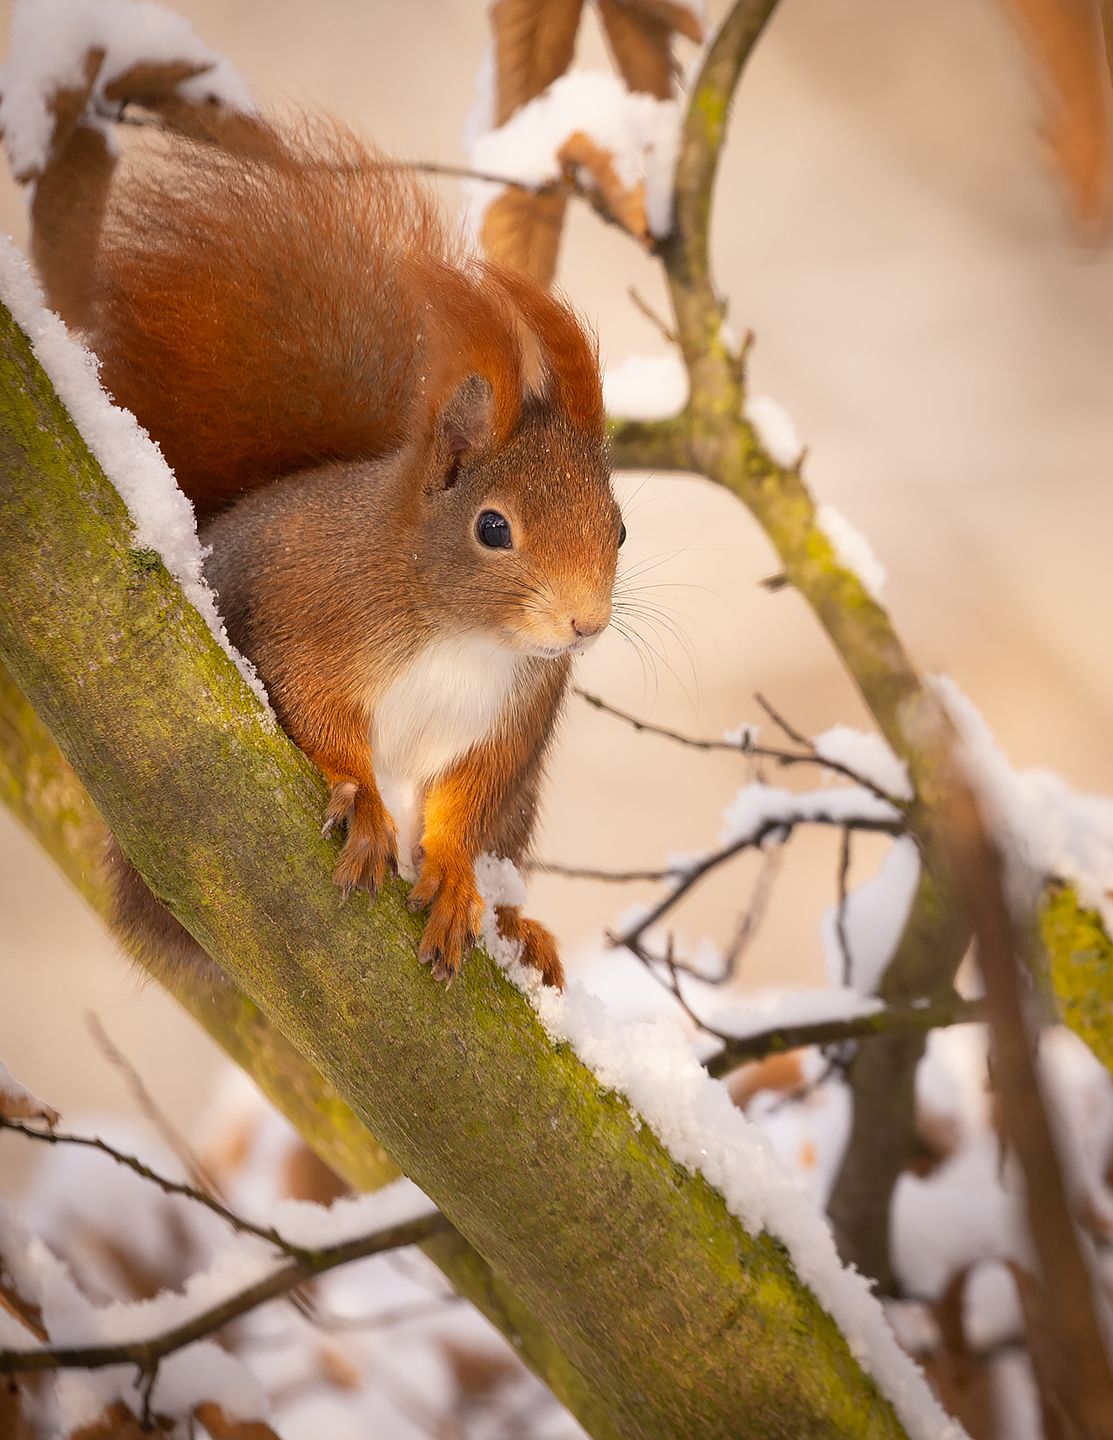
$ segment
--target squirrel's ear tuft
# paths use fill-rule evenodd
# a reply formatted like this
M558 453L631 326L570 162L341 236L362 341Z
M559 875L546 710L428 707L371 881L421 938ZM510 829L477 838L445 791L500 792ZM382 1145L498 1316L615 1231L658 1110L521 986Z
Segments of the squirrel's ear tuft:
M462 456L468 451L484 444L490 437L492 417L493 387L481 375L471 374L457 387L443 407L439 419L439 428L444 448L445 464L442 486L446 489L455 484Z

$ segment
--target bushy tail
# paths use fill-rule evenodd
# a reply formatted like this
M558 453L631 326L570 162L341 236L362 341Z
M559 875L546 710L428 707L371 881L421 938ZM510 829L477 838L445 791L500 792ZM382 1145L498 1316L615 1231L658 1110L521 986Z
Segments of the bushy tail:
M340 130L319 128L290 135L256 125L247 144L231 150L211 141L166 136L145 163L125 165L116 180L103 228L89 331L107 389L157 438L183 489L203 513L269 478L324 461L382 454L401 443L411 422L420 373L421 304L406 280L407 261L414 253L447 265L449 247L429 197L407 172L385 164Z

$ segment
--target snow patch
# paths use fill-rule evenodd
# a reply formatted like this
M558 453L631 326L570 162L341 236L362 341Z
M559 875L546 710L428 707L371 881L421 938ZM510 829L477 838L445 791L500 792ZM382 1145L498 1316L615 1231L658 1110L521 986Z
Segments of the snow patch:
M763 396L751 396L746 399L743 416L753 428L762 447L773 461L783 469L792 469L798 464L803 452L803 447L798 437L793 421L785 408L777 400Z
M988 817L1005 848L1010 885L1030 901L1046 878L1055 877L1073 885L1083 906L1098 911L1107 934L1113 936L1113 798L1080 794L1058 775L1042 769L1016 771L998 745L980 712L948 676L931 678L937 694L958 732L971 781L986 807Z
M867 593L880 604L886 578L886 570L863 535L832 504L824 503L816 509L816 522L826 535L835 551L837 559L848 570L857 576Z
M198 539L192 506L178 487L157 446L129 412L113 404L99 384L97 359L70 334L59 317L45 308L42 294L23 256L8 237L0 235L0 298L29 339L34 352L94 457L124 500L134 525L134 548L156 551L214 636L273 719L266 693L251 663L231 646L214 596L203 575L204 551Z
M914 796L905 762L899 759L884 739L875 732L865 732L840 724L829 729L814 738L813 747L821 759L842 765L898 800L910 801Z
M876 874L848 894L844 910L843 925L849 957L849 983L854 991L867 995L874 993L903 933L919 881L920 857L914 841L906 836L895 839ZM846 963L838 931L838 907L831 907L822 916L820 931L827 972L832 984L841 985Z
M609 415L642 420L670 418L682 411L688 400L688 382L687 373L679 356L673 353L652 356L632 355L616 365L607 367L603 379L604 404Z
M724 846L755 839L764 830L775 831L780 823L787 829L793 824L819 820L829 820L836 824L863 821L869 824L898 823L901 817L897 809L871 792L859 786L821 789L807 792L797 792L752 781L740 789L724 810L720 842Z
M536 188L561 179L558 153L573 133L582 133L612 157L617 177L626 190L645 184L647 218L653 235L667 235L671 223L673 178L679 137L680 109L677 100L658 100L646 94L630 92L618 76L607 72L578 72L561 76L542 94L522 107L503 126L472 138L469 148L472 167L481 173ZM486 207L502 192L502 184L476 180L468 183L467 199L471 226L478 233ZM476 107L477 116L491 112L481 84Z
M204 67L202 72L177 87L184 98L198 102L214 100L234 110L251 111L255 106L248 86L226 59L201 41L185 18L147 0L20 0L12 19L10 56L3 69L0 93L0 126L13 171L18 178L38 175L48 159L54 120L49 104L60 90L81 86L85 59L91 48L106 51L93 89L93 101L112 111L113 103L104 100L104 89L138 63L179 61ZM87 115L85 122L109 135L110 123Z

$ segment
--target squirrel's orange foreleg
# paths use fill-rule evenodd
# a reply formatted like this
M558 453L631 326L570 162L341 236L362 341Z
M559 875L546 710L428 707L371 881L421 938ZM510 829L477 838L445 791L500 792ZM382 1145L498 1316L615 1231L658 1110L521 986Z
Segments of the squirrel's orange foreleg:
M410 909L428 909L429 915L418 958L431 965L436 978L452 979L479 932L483 906L474 878L475 856L489 848L518 860L528 834L537 787L530 776L523 777L519 756L505 752L510 748L492 744L471 752L464 761L432 786L426 796L418 878L410 893ZM508 939L522 942L522 962L539 970L546 982L562 988L564 974L553 937L541 924L524 918L517 906L498 906L499 931ZM509 847L499 842L507 838L504 811L509 804L516 807L517 830L526 818L521 843Z
M375 778L365 724L358 716L350 716L343 724L331 726L326 737L318 734L310 744L296 734L291 735L333 787L325 813L323 833L328 834L338 825L345 826L346 838L333 876L346 898L353 888L365 888L373 899L384 882L395 871L397 838L394 823L384 807Z

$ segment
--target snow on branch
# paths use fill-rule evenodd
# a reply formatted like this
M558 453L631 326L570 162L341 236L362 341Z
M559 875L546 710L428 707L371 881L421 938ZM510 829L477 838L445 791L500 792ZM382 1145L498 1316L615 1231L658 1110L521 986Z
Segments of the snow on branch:
M509 183L538 188L560 182L568 173L576 177L583 188L598 190L613 214L635 235L646 226L651 237L667 233L671 217L672 172L675 161L680 112L678 102L630 92L619 77L606 72L579 72L562 76L542 94L522 107L502 127L474 136L469 147L472 167ZM500 195L499 185L475 181L468 194L473 227L479 230L486 207Z
M9 238L0 234L0 298L26 336L86 444L127 505L134 528L134 549L155 552L170 571L273 721L266 693L253 665L231 645L213 593L203 575L204 550L198 539L192 505L179 488L159 449L129 412L113 404L99 383L97 359L70 334L60 318L44 306L42 294L25 259Z
M866 1279L840 1262L827 1222L782 1164L759 1129L736 1108L725 1088L710 1078L693 1053L684 1031L674 1021L623 1022L574 980L562 994L539 985L535 974L511 963L508 975L528 996L553 1040L567 1042L604 1085L626 1097L680 1165L705 1177L724 1196L729 1210L752 1232L769 1232L786 1246L795 1265L893 1405L910 1438L924 1440L961 1440L967 1432L940 1407L918 1367L898 1344Z
M245 1365L207 1339L232 1321L349 1262L422 1241L445 1226L443 1217L418 1189L405 1179L374 1193L337 1200L330 1208L304 1201L284 1200L271 1205L272 1224L258 1224L191 1186L173 1180L99 1138L38 1131L18 1121L3 1120L2 1127L53 1145L96 1148L166 1194L184 1197L230 1224L238 1238L216 1252L209 1266L190 1276L181 1292L166 1291L151 1300L96 1305L79 1288L66 1266L3 1211L0 1215L0 1278L8 1273L8 1311L20 1318L6 1322L0 1305L0 1374L75 1372L60 1379L56 1397L67 1429L95 1424L121 1404L147 1424L156 1416L186 1416L206 1404L245 1421L266 1415L266 1405L257 1381ZM25 1333L29 1328L44 1344L27 1349Z
M249 111L255 107L248 86L227 60L200 40L184 17L147 0L19 0L12 19L10 57L0 72L0 128L14 175L24 182L39 174L47 164L57 118L53 102L60 94L79 93L91 77L85 72L90 56L96 60L89 107L81 122L107 132L120 103L114 87L129 74L156 66L174 66L182 75L175 87L183 99L201 103L219 103L236 110Z

